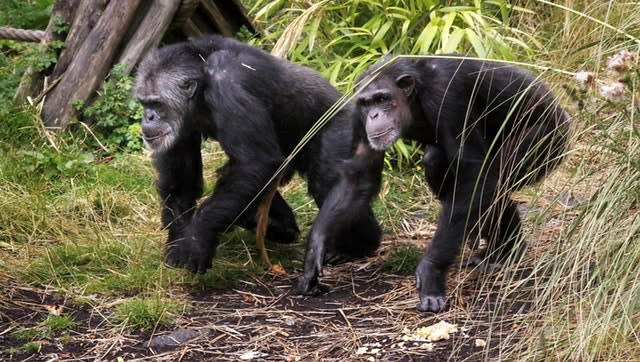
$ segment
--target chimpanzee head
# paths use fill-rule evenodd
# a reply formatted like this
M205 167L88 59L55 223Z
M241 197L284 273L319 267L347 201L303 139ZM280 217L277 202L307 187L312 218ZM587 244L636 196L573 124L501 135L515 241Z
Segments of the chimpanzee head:
M372 66L360 79L377 74L376 78L361 91L356 98L356 103L363 120L369 142L372 148L378 150L385 150L404 134L413 121L412 109L411 104L416 86L416 77L410 72L404 72L395 64L387 65L388 57Z
M144 108L144 116L141 124L143 137L146 147L155 152L164 152L170 149L186 131L192 131L196 125L192 124L197 116L195 111L200 108L205 64L195 49L190 49L183 46L170 46L155 51L146 56L140 65L137 73L135 89L135 95Z

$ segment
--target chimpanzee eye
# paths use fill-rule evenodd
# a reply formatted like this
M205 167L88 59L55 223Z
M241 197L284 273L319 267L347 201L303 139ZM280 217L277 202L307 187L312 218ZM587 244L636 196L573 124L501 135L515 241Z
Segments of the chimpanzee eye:
M183 82L179 85L181 89L186 90L187 90L194 85L195 82L192 80L188 80Z
M376 98L376 103L384 103L388 101L389 101L389 99L388 95L384 95L378 95Z

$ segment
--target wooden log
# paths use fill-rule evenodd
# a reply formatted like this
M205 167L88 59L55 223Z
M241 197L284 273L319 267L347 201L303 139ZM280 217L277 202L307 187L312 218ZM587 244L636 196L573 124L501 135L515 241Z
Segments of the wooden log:
M50 77L54 81L63 74L77 53L80 47L90 32L95 26L100 18L100 15L105 8L106 0L82 0L78 6L76 11L76 15L71 24L70 30L65 40L65 48L61 53L56 65Z
M138 23L130 27L125 43L126 47L122 52L117 62L125 65L126 73L130 72L133 68L149 50L157 47L162 39L166 31L169 27L180 5L181 0L158 0L146 3L149 6L142 6L138 9L136 18L140 19Z
M45 51L48 46L48 43L54 40L62 40L63 36L54 32L58 19L62 19L65 23L70 24L73 22L76 12L77 5L80 0L59 0L54 3L49 21L44 33L44 37L41 41L40 50ZM46 69L39 71L35 71L32 67L28 67L22 77L14 96L14 101L23 102L29 97L35 97L43 90L44 84L45 73L52 69Z
M139 5L141 0L110 0L104 12L93 29L82 44L55 88L49 93L45 100L41 115L46 127L60 129L66 126L76 113L73 104L77 101L86 101L99 86L111 68L112 62Z

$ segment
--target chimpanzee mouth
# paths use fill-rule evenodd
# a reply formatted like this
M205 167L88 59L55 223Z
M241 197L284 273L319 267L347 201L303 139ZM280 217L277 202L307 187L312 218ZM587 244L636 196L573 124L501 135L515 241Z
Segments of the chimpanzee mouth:
M171 131L167 131L167 132L153 136L148 136L143 133L142 136L144 140L148 142L151 141L167 136L170 132Z
M393 128L389 128L383 131L370 134L368 134L368 139L370 144L373 149L378 150L384 150L391 146L395 142L398 137L398 132Z
M369 138L372 139L376 139L381 138L385 136L394 130L393 128L388 128L388 129L378 132L371 134L369 134Z

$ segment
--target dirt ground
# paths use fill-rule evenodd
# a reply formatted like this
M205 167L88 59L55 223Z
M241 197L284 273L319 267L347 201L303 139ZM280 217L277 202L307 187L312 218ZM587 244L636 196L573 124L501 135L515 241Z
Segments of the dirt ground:
M115 329L108 321L110 311L107 305L92 309L87 306L76 306L44 291L25 288L9 282L4 285L0 305L0 343L2 360L37 361L121 360L126 361L197 361L204 360L227 361L249 360L306 361L314 360L333 361L477 361L489 359L500 359L505 347L516 345L518 322L529 306L530 293L523 289L501 288L497 277L482 275L463 269L453 272L449 281L450 311L441 314L419 313L415 308L418 300L413 277L388 274L383 267L382 260L391 247L400 243L422 243L423 236L413 234L411 239L384 240L378 256L338 266L326 267L322 282L331 289L328 293L317 297L296 296L292 291L299 271L285 277L268 275L260 279L242 281L235 289L208 294L190 295L191 308L179 316L171 329L129 332ZM66 338L47 338L37 352L8 354L10 347L22 347L25 342L15 340L10 332L18 325L25 327L36 325L45 319L48 312L45 305L64 304L66 314L72 315L78 325ZM450 338L432 342L415 340L417 328L433 325L441 320L455 325L457 330L450 333ZM524 268L509 276L509 284L527 284L532 270Z

